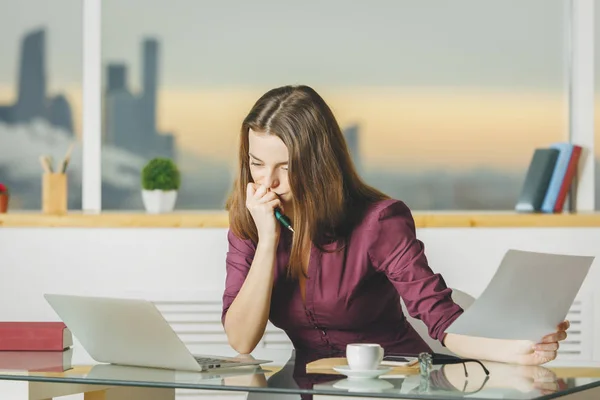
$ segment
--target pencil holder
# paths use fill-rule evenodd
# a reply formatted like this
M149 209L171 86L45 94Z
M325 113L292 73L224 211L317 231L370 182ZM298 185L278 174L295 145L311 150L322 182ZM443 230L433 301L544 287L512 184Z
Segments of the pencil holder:
M6 213L8 209L9 199L9 195L5 193L0 193L0 213Z
M67 210L67 199L68 195L67 180L67 175L63 173L44 173L42 183L42 209L44 213L53 214L64 214Z

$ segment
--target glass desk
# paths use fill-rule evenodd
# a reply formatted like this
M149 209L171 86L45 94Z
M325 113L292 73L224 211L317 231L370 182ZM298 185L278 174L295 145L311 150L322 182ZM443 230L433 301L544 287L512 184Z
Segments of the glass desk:
M72 357L74 366L65 370L59 365L39 364L40 369L30 360L26 366L16 361L14 369L0 351L0 391L2 398L45 399L83 392L85 400L149 399L163 400L176 398L176 389L186 389L184 398L189 398L190 389L197 395L204 394L209 398L217 398L221 395L243 399L317 399L349 397L376 398L433 399L463 398L474 399L600 399L600 368L560 367L526 367L497 363L484 363L491 373L487 378L480 365L473 363L466 363L467 378L462 364L435 366L428 378L420 377L418 369L391 372L377 379L361 380L350 380L332 370L321 368L317 370L307 369L307 364L323 357L285 349L258 349L253 353L253 357L274 361L259 367L242 367L209 371L201 373L93 363L76 364L85 358ZM228 356L237 355L231 348L217 346L202 346L192 349L194 353Z

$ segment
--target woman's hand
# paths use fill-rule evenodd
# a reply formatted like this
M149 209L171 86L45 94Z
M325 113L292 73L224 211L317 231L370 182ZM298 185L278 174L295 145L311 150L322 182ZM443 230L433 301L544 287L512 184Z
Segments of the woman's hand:
M537 344L529 340L520 340L498 339L461 335L448 333L445 338L444 343L449 350L461 357L523 365L542 365L555 359L557 355L557 351L559 347L559 342L563 340L567 337L566 331L569 327L569 321L564 321L557 326L556 332L547 335Z
M246 202L246 206L252 217L257 228L259 240L272 240L276 242L279 238L280 226L277 222L274 212L275 208L279 207L283 213L283 207L281 202L276 193L269 190L264 186L253 183L249 183L247 187Z
M557 355L557 351L559 347L559 342L566 339L567 335L566 331L570 325L569 321L564 321L557 326L557 331L545 336L539 343L535 344L530 341L521 341L522 345L518 351L517 359L516 363L523 365L542 365L555 359Z

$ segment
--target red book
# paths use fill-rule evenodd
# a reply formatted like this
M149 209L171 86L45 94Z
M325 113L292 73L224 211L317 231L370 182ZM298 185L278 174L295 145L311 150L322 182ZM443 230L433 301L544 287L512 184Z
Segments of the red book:
M71 333L63 322L12 322L0 321L0 351L61 351L72 346L73 342Z
M559 213L563 211L564 204L568 193L576 173L582 149L582 147L577 145L573 145L571 156L558 194L554 208L554 212Z

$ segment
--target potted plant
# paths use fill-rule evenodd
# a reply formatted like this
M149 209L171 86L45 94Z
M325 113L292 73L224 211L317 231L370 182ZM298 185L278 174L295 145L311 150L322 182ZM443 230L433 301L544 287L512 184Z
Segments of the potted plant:
M174 208L180 183L180 172L177 166L171 159L158 157L148 162L142 171L142 197L146 212L155 214L173 211Z
M0 213L6 213L8 209L9 198L9 194L7 186L1 183L0 184Z

